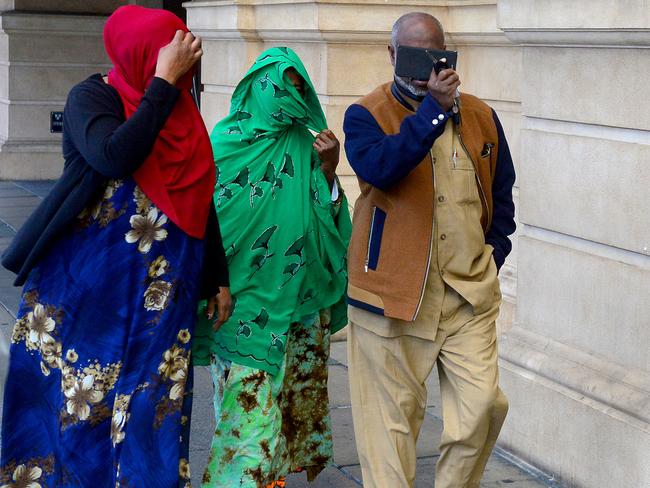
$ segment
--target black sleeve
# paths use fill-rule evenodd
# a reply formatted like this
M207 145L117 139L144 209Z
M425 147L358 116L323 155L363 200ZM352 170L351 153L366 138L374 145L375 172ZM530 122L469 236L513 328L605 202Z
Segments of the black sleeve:
M493 202L493 215L492 224L486 236L486 242L494 247L494 257L497 268L501 267L513 247L509 237L516 229L515 218L515 208L512 194L512 190L515 180L515 172L512 159L504 132L496 113L493 110L493 117L498 133L498 153L495 174L492 186Z
M90 79L74 87L70 92L64 111L64 130L77 150L91 167L108 178L120 178L128 176L137 170L147 157L160 131L171 113L179 95L179 90L162 79L155 77L146 91L137 110L129 119L125 120L122 104L115 90L101 81Z
M230 285L229 280L229 274L226 257L216 211L213 202L210 207L206 230L204 262L201 283L201 298L209 298L215 296L219 291L219 287L227 287Z

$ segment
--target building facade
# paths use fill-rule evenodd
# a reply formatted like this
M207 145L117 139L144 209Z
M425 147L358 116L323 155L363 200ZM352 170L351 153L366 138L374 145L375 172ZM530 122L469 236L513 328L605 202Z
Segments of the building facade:
M332 129L341 136L342 117L347 106L379 84L392 79L387 50L392 22L405 12L422 9L438 17L447 30L448 47L458 50L462 90L479 96L496 109L508 136L518 175L515 192L519 225L515 248L500 275L505 299L500 320L502 383L512 405L500 445L553 475L570 487L650 488L650 213L645 202L650 201L650 11L647 0L244 0L193 0L185 3L189 27L204 39L202 112L209 128L228 111L231 91L258 54L269 46L286 45L297 51L309 70ZM109 68L100 37L105 16L123 2L112 0L0 0L0 179L53 178L61 172L60 134L50 133L50 112L61 110L68 88L89 74ZM351 202L359 192L354 175L345 161L340 171ZM136 3L177 10L179 3L151 0Z

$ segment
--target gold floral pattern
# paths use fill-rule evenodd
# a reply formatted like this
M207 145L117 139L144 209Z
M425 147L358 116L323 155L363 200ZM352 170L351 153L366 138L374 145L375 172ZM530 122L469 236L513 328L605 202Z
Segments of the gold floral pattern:
M60 342L51 341L51 342L42 343L40 349L42 359L41 364L41 369L44 375L48 376L51 369L60 368L63 366L62 355L62 346Z
M140 188L139 186L136 186L134 193L134 197L133 199L136 204L136 213L143 215L147 215L152 207L152 203L150 200Z
M138 214L131 216L130 221L132 229L126 233L125 238L126 242L131 244L138 242L138 249L142 254L146 254L150 251L154 241L164 241L169 233L163 227L167 222L167 216L163 214L159 216L157 208L153 207L149 211L146 216Z
M54 471L54 456L39 457L24 461L19 464L12 460L0 469L0 488L10 488L23 487L36 488L41 486L45 481L44 479L46 475L51 475Z
M78 355L74 349L69 349L66 353L66 360L71 363L75 363L78 359Z
M156 280L151 283L144 293L144 305L146 310L151 311L161 311L166 308L171 294L172 284L163 280Z
M71 388L65 390L64 393L67 399L66 404L66 408L69 415L73 415L77 417L82 421L87 419L90 414L90 405L99 403L103 398L103 393L94 388L94 376L88 375L80 381L76 381Z
M180 411L185 395L185 387L189 372L190 354L192 353L177 344L175 344L163 353L163 357L158 367L158 371L161 381L170 383L169 394L159 402L156 408L156 416L154 425L159 428L166 417ZM183 335L180 330L179 336Z
M188 329L181 329L178 334L178 340L183 344L188 344L191 338L191 335Z
M158 256L150 265L148 271L148 276L153 279L158 278L167 272L169 265L168 261L162 256Z
M94 221L97 221L102 228L106 227L109 223L118 218L126 212L126 204L119 210L115 209L112 199L116 191L124 184L123 180L110 180L106 187L102 198L82 211L78 218L82 228L87 227Z
M187 371L189 360L188 361L189 352L177 345L173 345L170 349L166 350L163 355L163 360L158 367L158 371L164 380L169 379L175 382L181 378L182 372Z
M24 463L15 468L12 477L12 482L5 484L0 488L41 488L41 484L37 482L41 477L43 473L42 469L40 467L36 466L29 468Z
M40 352L41 358L40 366L42 373L47 377L52 369L62 367L62 347L60 342L56 340L56 324L59 319L59 312L55 308L38 303L36 294L31 294L29 305L33 308L16 321L12 335L12 343L24 342L27 350Z
M114 405L111 428L111 438L114 447L115 446L124 440L125 436L124 428L129 419L130 415L128 412L128 408L131 400L131 395L122 394L117 396Z
M29 330L29 334L28 338L31 346L32 344L34 349L38 348L42 343L50 343L55 341L50 334L54 329L56 324L53 318L48 315L45 307L41 304L37 304L32 311L27 314L27 326Z
M188 460L184 458L181 458L179 462L179 476L183 479L189 480L190 478L190 466Z

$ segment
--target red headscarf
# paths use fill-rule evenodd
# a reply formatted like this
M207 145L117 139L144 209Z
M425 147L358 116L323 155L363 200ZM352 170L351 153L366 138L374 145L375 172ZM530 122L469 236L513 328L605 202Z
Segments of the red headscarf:
M193 72L189 72L175 84L181 91L179 99L161 131L149 155L141 167L133 175L136 182L147 196L169 219L190 236L203 239L215 182L215 167L210 141L203 121L190 93ZM136 6L122 6L109 17L104 29L105 48L114 66L108 75L109 84L117 90L123 102L127 119L135 112L146 89L154 76L159 49L171 42L177 30L189 31L184 23L173 14L167 11Z

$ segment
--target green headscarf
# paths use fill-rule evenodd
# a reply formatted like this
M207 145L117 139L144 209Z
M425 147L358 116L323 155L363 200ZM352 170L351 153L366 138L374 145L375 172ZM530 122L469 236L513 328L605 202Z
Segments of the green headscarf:
M326 128L326 121L315 91L303 64L296 54L288 48L271 48L262 53L237 87L232 97L230 114L214 127L211 138L219 175L214 196L230 270L231 289L235 302L232 318L215 334L207 320L200 318L194 338L194 364L208 364L210 353L243 365L277 373L284 359L287 334L291 323L305 320L320 310L332 307L332 333L347 324L345 296L347 282L346 253L351 231L351 223L345 198L339 209L333 205L329 186L320 168L320 162L312 146L315 138L310 131L320 132ZM301 97L283 73L290 68L295 69L305 81L305 97Z

